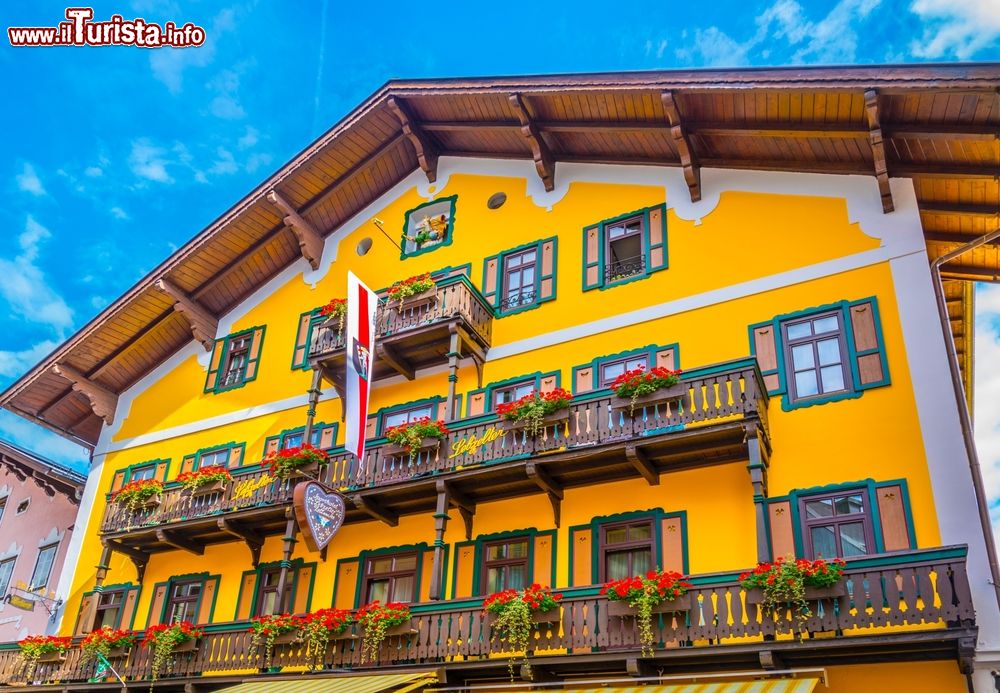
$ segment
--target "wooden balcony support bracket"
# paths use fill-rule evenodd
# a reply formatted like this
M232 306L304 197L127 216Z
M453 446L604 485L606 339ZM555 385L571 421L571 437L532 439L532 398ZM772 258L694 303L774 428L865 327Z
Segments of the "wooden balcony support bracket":
M554 190L555 159L538 126L530 113L524 100L520 93L511 93L508 98L520 123L522 135L527 139L537 171L547 192Z
M319 269L324 246L323 236L318 229L302 217L296 209L273 189L265 195L268 202L277 207L283 215L283 223L296 237L303 258L308 261L313 270Z
M111 540L105 540L103 543L106 548L110 548L112 551L123 554L132 560L137 572L137 580L141 583L144 577L145 570L149 560L149 554L137 549L125 546L119 542Z
M625 455L627 460L646 481L652 486L659 485L660 481L659 473L645 452L634 443L630 443L625 446Z
M560 527L561 502L564 497L564 491L561 485L558 484L545 469L538 464L533 462L527 462L525 466L525 470L529 479L533 481L542 491L546 493L552 506L553 512L554 523L557 528Z
M672 91L666 91L661 94L661 98L670 126L670 131L678 153L685 180L688 186L692 203L701 200L700 177L700 165L683 122L681 112L676 97Z
M767 507L766 500L768 495L767 484L767 457L761 453L767 447L761 444L760 429L755 425L748 424L746 428L746 439L748 459L747 467L750 477L753 494L753 500L755 508L755 521L757 552L758 562L766 562L771 560L769 544L769 537Z
M443 487L447 492L449 500L451 506L458 508L465 525L465 529L466 539L471 541L473 525L473 520L476 510L476 504L464 494L455 489L452 485L448 485L446 481L441 480L436 483L439 490Z
M157 540L178 549L186 551L196 555L204 555L204 545L190 540L184 537L180 536L176 533L161 529L156 529L155 534Z
M976 638L966 637L958 640L957 654L958 664L960 671L967 676L971 675L974 671L974 667L976 644Z
M224 518L217 519L217 525L220 530L245 542L251 553L252 565L255 570L259 565L261 552L264 542L263 536L254 531L244 527Z
M628 675L635 678L649 678L657 675L656 667L650 661L634 657L630 657L625 660L625 668Z
M874 171L882 202L884 213L893 212L894 206L890 186L883 133L881 129L877 90L869 89L864 92L865 111L869 132L869 140L873 156Z
M784 669L785 667L783 660L777 653L772 650L762 650L758 652L759 663L762 669L767 670Z
M296 519L290 507L286 511L286 528L283 540L283 551L278 580L277 589L278 598L275 603L275 614L280 613L282 598L289 590L289 572L292 566L292 557L297 540L296 535L298 529Z
M442 593L445 582L445 551L446 545L444 539L449 518L448 511L451 504L448 485L442 480L437 480L435 487L437 498L434 516L435 536L433 547L432 570L429 591L430 599L436 601L442 599Z
M63 364L56 364L51 367L53 372L69 381L73 390L86 396L90 403L93 413L103 419L110 426L114 420L114 416L118 401L118 395L86 377L83 373L70 366Z
M415 379L415 372L413 366L390 345L380 342L376 342L377 355L401 375L411 381Z
M213 351L218 327L218 320L212 313L165 277L161 277L153 284L158 290L168 295L175 301L174 309L188 321L194 339L202 344L207 351Z
M541 667L536 664L531 665L525 664L521 664L519 672L521 680L530 683L561 683L564 679L558 676L549 670Z
M381 521L390 526L397 527L399 520L398 513L383 507L373 500L366 498L360 494L354 494L351 499L355 507L365 512L373 518Z
M389 97L387 102L388 106L400 123L404 134L414 149L420 167L430 183L436 182L436 178L439 154L438 149L430 137L422 128L413 116L405 102L395 97Z
M483 370L486 358L486 351L469 333L463 326L454 321L448 326L452 336L450 358L453 354L458 360L464 356L471 357L477 370L477 387L483 387ZM458 363L456 360L455 365L456 371ZM456 335L458 339L454 340Z

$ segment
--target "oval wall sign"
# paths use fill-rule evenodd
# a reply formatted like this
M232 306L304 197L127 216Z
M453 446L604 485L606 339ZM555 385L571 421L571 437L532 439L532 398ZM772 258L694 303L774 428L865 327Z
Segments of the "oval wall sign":
M320 484L314 481L297 483L293 493L293 505L295 516L308 548L315 553L324 549L342 525L346 510L343 498L339 493L326 491Z

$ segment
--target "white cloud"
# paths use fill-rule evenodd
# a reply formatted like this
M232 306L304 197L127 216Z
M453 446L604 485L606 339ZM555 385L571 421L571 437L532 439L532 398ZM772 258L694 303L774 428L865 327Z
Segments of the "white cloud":
M125 220L129 219L129 215L119 206L113 206L108 212L116 219L121 220Z
M35 171L34 167L29 163L25 162L21 173L16 175L16 180L20 190L36 196L44 196L46 193L45 189Z
M229 94L215 96L210 105L210 110L213 115L221 119L236 120L244 118L246 113L241 104L237 101L235 97Z
M952 57L965 61L981 50L1000 41L1000 0L914 0L909 9L925 23L922 37L910 43L910 51L916 57L933 59Z
M84 174L88 177L95 178L103 176L103 169L97 166L91 166L84 169Z
M207 173L218 175L227 175L237 172L239 168L236 163L233 154L222 147L217 148L217 158Z
M130 168L135 175L155 182L170 183L174 180L167 170L168 161L165 157L166 151L162 148L154 144L148 138L141 138L133 141L129 158Z
M248 173L252 173L262 166L269 165L272 159L271 154L261 153L253 154L246 160L245 169Z
M12 313L26 321L49 325L60 337L73 326L72 311L63 298L53 289L41 270L35 263L39 253L39 245L51 236L50 232L28 215L25 228L18 239L21 253L11 261L0 257L0 275L4 279L0 284L0 295L8 305Z
M204 67L210 64L214 57L214 50L212 45L207 39L205 44L199 47L177 48L168 47L150 51L149 57L150 65L154 78L164 84L171 93L176 95L182 93L184 72L191 67Z
M21 376L26 370L37 363L60 344L52 340L44 340L23 351L6 351L0 350L0 376L13 378Z

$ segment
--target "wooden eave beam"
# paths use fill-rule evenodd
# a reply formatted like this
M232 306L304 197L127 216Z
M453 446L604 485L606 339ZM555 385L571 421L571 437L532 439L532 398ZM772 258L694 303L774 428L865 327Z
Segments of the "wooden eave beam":
M869 140L873 157L873 164L884 213L888 213L894 211L894 205L891 192L885 148L880 122L878 93L875 89L865 90L864 96L866 117L869 129Z
M251 562L254 569L259 566L261 553L264 542L264 537L260 534L241 525L237 525L228 519L222 518L218 518L217 525L220 530L245 542L251 554Z
M107 425L111 425L114 420L114 416L118 401L118 395L84 376L81 372L70 366L63 364L54 364L52 368L52 372L70 381L73 390L81 393L89 400L93 413L104 420Z
M376 344L378 356L382 359L401 375L411 381L415 379L415 371L412 365L394 349L391 345L380 342Z
M362 510L374 518L394 527L398 525L399 519L398 513L383 507L373 500L366 498L360 494L356 494L351 497L352 502L358 509Z
M995 281L1000 281L1000 267L996 268L977 267L945 264L941 266L941 273L949 278L966 277L972 277Z
M206 351L212 351L215 344L215 338L218 328L218 319L194 299L187 295L167 278L163 277L153 282L156 288L174 299L174 309L188 320L194 339L202 344Z
M917 202L920 213L972 216L976 217L1000 219L1000 206L994 205L983 205L956 203L937 202Z
M389 97L387 101L388 106L400 123L403 131L414 150L420 167L430 183L434 183L436 179L439 154L438 149L413 116L405 102L395 97Z
M177 535L176 533L161 529L157 529L154 534L160 542L181 550L187 551L196 555L204 555L204 546L188 539Z
M932 231L924 231L925 240L932 242L940 242L960 244L969 243L982 237L982 234L959 233ZM1000 246L1000 239L994 239L982 245L985 247L994 246Z
M680 158L685 180L688 186L692 203L701 200L700 177L700 166L682 120L682 115L675 94L670 91L661 92L661 98L670 126L670 131Z
M551 192L554 188L555 160L552 153L541 132L529 111L521 93L512 93L508 95L508 100L515 112L521 127L521 133L528 142L536 169L546 191Z
M306 259L314 270L319 268L324 245L323 236L312 224L303 218L295 208L272 188L265 196L268 201L282 212L284 225L291 230L297 239L302 257Z
M625 455L627 460L644 479L652 486L660 485L660 478L658 472L646 453L634 443L630 443L625 446Z
M111 540L107 540L102 543L113 551L124 555L136 561L146 562L149 558L149 554L141 550L126 546L117 541Z

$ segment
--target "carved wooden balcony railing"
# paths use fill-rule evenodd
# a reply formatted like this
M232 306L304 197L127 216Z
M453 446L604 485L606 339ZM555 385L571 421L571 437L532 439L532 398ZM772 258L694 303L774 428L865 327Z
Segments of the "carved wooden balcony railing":
M389 454L384 439L371 440L362 465L340 447L331 450L331 462L319 472L321 481L350 495L372 496L391 511L397 497L414 496L414 490L446 477L454 490L474 500L497 497L498 488L508 497L539 492L538 479L526 474L529 462L534 470L544 468L546 476L565 486L587 485L609 479L654 475L690 466L701 466L748 459L745 427L749 419L766 436L766 393L755 359L745 359L687 371L681 380L689 389L680 400L637 408L633 414L613 407L617 400L607 391L577 398L569 407L567 420L546 425L538 435L504 429L504 423L492 415L449 423L450 432L437 448L421 451L411 458L408 454ZM178 486L167 486L159 506L135 513L109 502L101 526L104 535L115 535L134 547L168 550L171 546L190 547L190 540L207 544L241 537L239 522L252 522L255 534L279 533L284 527L283 509L290 503L293 482L272 479L264 469L233 473L233 482L222 492L193 499ZM434 494L420 493L431 504L400 506L402 512L433 511ZM348 511L347 522L371 518L354 507ZM183 538L177 541L170 532L183 524Z
M964 546L874 556L847 562L844 596L822 599L812 604L813 614L801 622L788 610L768 615L758 605L748 603L735 574L693 576L689 612L654 615L655 669L681 665L692 671L725 661L727 665L758 669L764 649L788 665L823 662L825 655L852 662L950 656L960 659L969 638L975 638L974 611L966 571ZM413 605L412 635L389 637L375 662L361 662L360 639L336 640L318 660L310 659L301 645L277 645L274 666L356 670L460 664L460 677L504 676L507 660L491 656L508 650L493 637L481 611L481 599ZM572 668L573 672L623 670L625 661L639 657L639 633L634 619L608 615L607 602L594 587L566 589L557 623L539 628L532 646L532 664L553 673ZM246 623L209 625L195 653L175 655L174 674L182 678L210 674L252 672L263 666L261 655L252 650ZM40 664L36 677L39 682L84 682L93 672L93 664L81 665L79 648L73 648L61 664ZM150 650L138 646L115 668L132 681L149 677ZM0 682L18 682L16 649L0 649ZM796 627L802 635L797 639L791 634Z
M400 373L412 378L415 370L448 362L449 344L453 337L461 340L467 354L481 358L491 345L493 309L465 275L455 275L438 280L434 291L423 297L413 297L402 302L388 301L380 303L376 315L376 347L379 353L374 362L373 379L377 380ZM343 377L344 352L344 336L337 325L319 326L311 343L308 356L311 364L322 371L325 377L339 387Z

